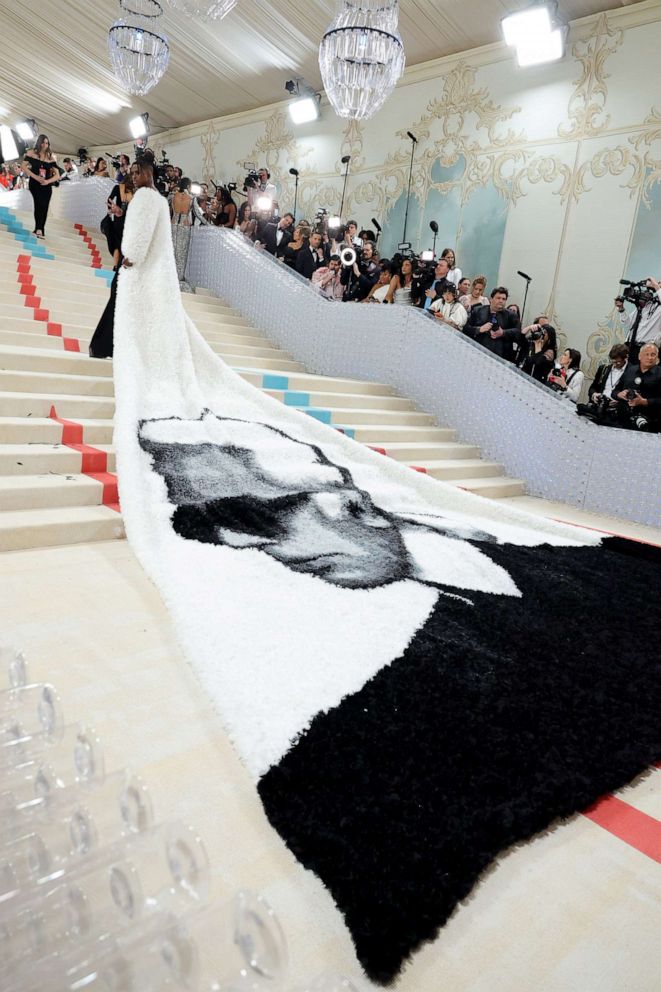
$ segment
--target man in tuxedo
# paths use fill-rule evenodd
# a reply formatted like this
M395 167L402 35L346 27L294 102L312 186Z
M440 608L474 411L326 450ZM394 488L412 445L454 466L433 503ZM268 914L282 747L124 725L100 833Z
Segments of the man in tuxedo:
M489 305L472 308L466 330L468 334L494 354L509 361L514 361L514 342L519 340L521 333L518 327L516 315L506 309L508 290L504 287L496 287L491 292Z
M307 279L311 279L313 274L318 268L327 264L326 251L322 245L322 235L316 232L311 235L307 246L300 249L296 263L296 271Z
M282 257L285 249L291 240L294 222L294 216L290 213L285 213L279 221L272 221L266 224L262 233L262 242L266 251L277 257Z

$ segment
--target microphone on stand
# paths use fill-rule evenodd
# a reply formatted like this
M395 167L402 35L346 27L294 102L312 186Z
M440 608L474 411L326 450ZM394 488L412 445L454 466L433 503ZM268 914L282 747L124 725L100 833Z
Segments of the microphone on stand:
M523 271L517 270L517 274L525 280L526 280L526 285L524 297L523 305L521 309L521 327L525 326L524 322L524 318L525 310L529 288L530 282L532 281L532 277L531 277Z
M297 169L293 167L289 169L289 173L294 176L297 177L299 176L299 170L297 170Z
M418 140L417 137L413 135L410 131L406 131L407 135L415 144Z
M371 222L376 230L376 231L380 233L382 229L381 226L375 218L371 218Z

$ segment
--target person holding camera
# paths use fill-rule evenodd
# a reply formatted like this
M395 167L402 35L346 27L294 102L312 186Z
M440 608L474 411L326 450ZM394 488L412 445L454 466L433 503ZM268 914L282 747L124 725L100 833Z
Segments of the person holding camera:
M584 382L584 373L580 370L581 354L577 349L568 348L561 354L558 364L553 367L547 378L547 384L564 398L569 400L576 405L578 402Z
M655 342L661 335L661 281L650 277L645 281L645 288L654 296L641 306L637 305L634 311L627 312L624 308L625 296L618 296L615 300L615 305L620 314L620 322L627 336L630 352L630 361L637 361L639 351L643 344Z
M468 314L464 306L460 303L458 290L454 283L449 282L443 287L442 298L436 300L431 304L430 311L436 319L456 330L463 330L468 320Z
M611 423L615 420L616 400L612 398L628 366L629 347L625 344L616 344L611 347L609 354L609 362L600 364L588 392L588 402L584 404L578 404L577 409L578 414L599 423Z
M277 206L277 192L275 184L270 182L271 174L264 166L258 170L256 176L251 173L249 177L251 183L244 186L252 212L256 212L260 211L257 201L261 198L268 198L271 202L271 211Z
M344 293L344 301L349 302L353 301L360 302L366 298L379 278L379 266L376 257L373 243L365 242L362 249L346 248L339 254L342 262L342 281L345 288ZM353 257L353 263L345 264L351 253Z
M519 344L519 349L516 361L523 371L539 381L546 381L547 377L553 366L557 352L557 338L556 331L546 316L540 315L533 323L522 329Z
M661 368L659 364L659 349L655 343L643 343L640 349L638 364L629 363L626 372L619 381L613 396L617 403L616 412L617 426L625 428L651 432L661 431Z
M514 361L514 343L520 339L520 332L518 328L516 318L506 308L508 297L508 289L502 286L492 289L489 305L472 307L465 331L475 340L492 353L509 361Z
M327 264L326 252L322 244L322 235L318 232L312 232L306 245L299 250L296 261L296 271L305 278L311 280L314 273L317 269Z
M429 310L434 302L443 299L443 292L446 285L450 282L448 278L449 264L446 258L441 258L437 262L431 275L420 273L413 290L413 301L416 306L420 306L425 310Z
M329 300L336 301L343 301L345 288L342 282L342 268L340 256L336 254L331 255L327 266L320 266L313 274L311 280L313 286L318 290L320 295Z

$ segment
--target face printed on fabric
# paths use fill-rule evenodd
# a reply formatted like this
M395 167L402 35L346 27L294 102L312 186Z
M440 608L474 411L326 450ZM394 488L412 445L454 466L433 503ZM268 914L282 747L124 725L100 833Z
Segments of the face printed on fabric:
M409 578L420 578L415 550L418 545L405 530L456 539L493 540L488 534L437 517L430 525L399 517L376 506L369 494L356 486L349 470L331 462L319 447L296 440L277 429L264 424L218 417L207 412L197 421L172 419L141 422L139 433L140 446L152 457L153 468L166 482L169 501L177 506L172 521L175 532L186 539L244 549L258 549L296 572L311 574L332 584L348 588L372 588ZM463 545L467 553L480 554L469 546Z

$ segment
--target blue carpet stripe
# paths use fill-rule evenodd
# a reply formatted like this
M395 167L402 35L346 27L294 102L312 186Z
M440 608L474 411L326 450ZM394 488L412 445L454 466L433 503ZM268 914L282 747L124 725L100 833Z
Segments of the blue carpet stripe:
M289 377L285 376L270 374L264 374L262 378L262 388L267 389L288 391L289 387Z
M52 260L56 257L49 252L36 236L26 228L18 218L6 207L0 207L0 224L5 227L17 242L22 245L24 249L34 257L43 258Z

